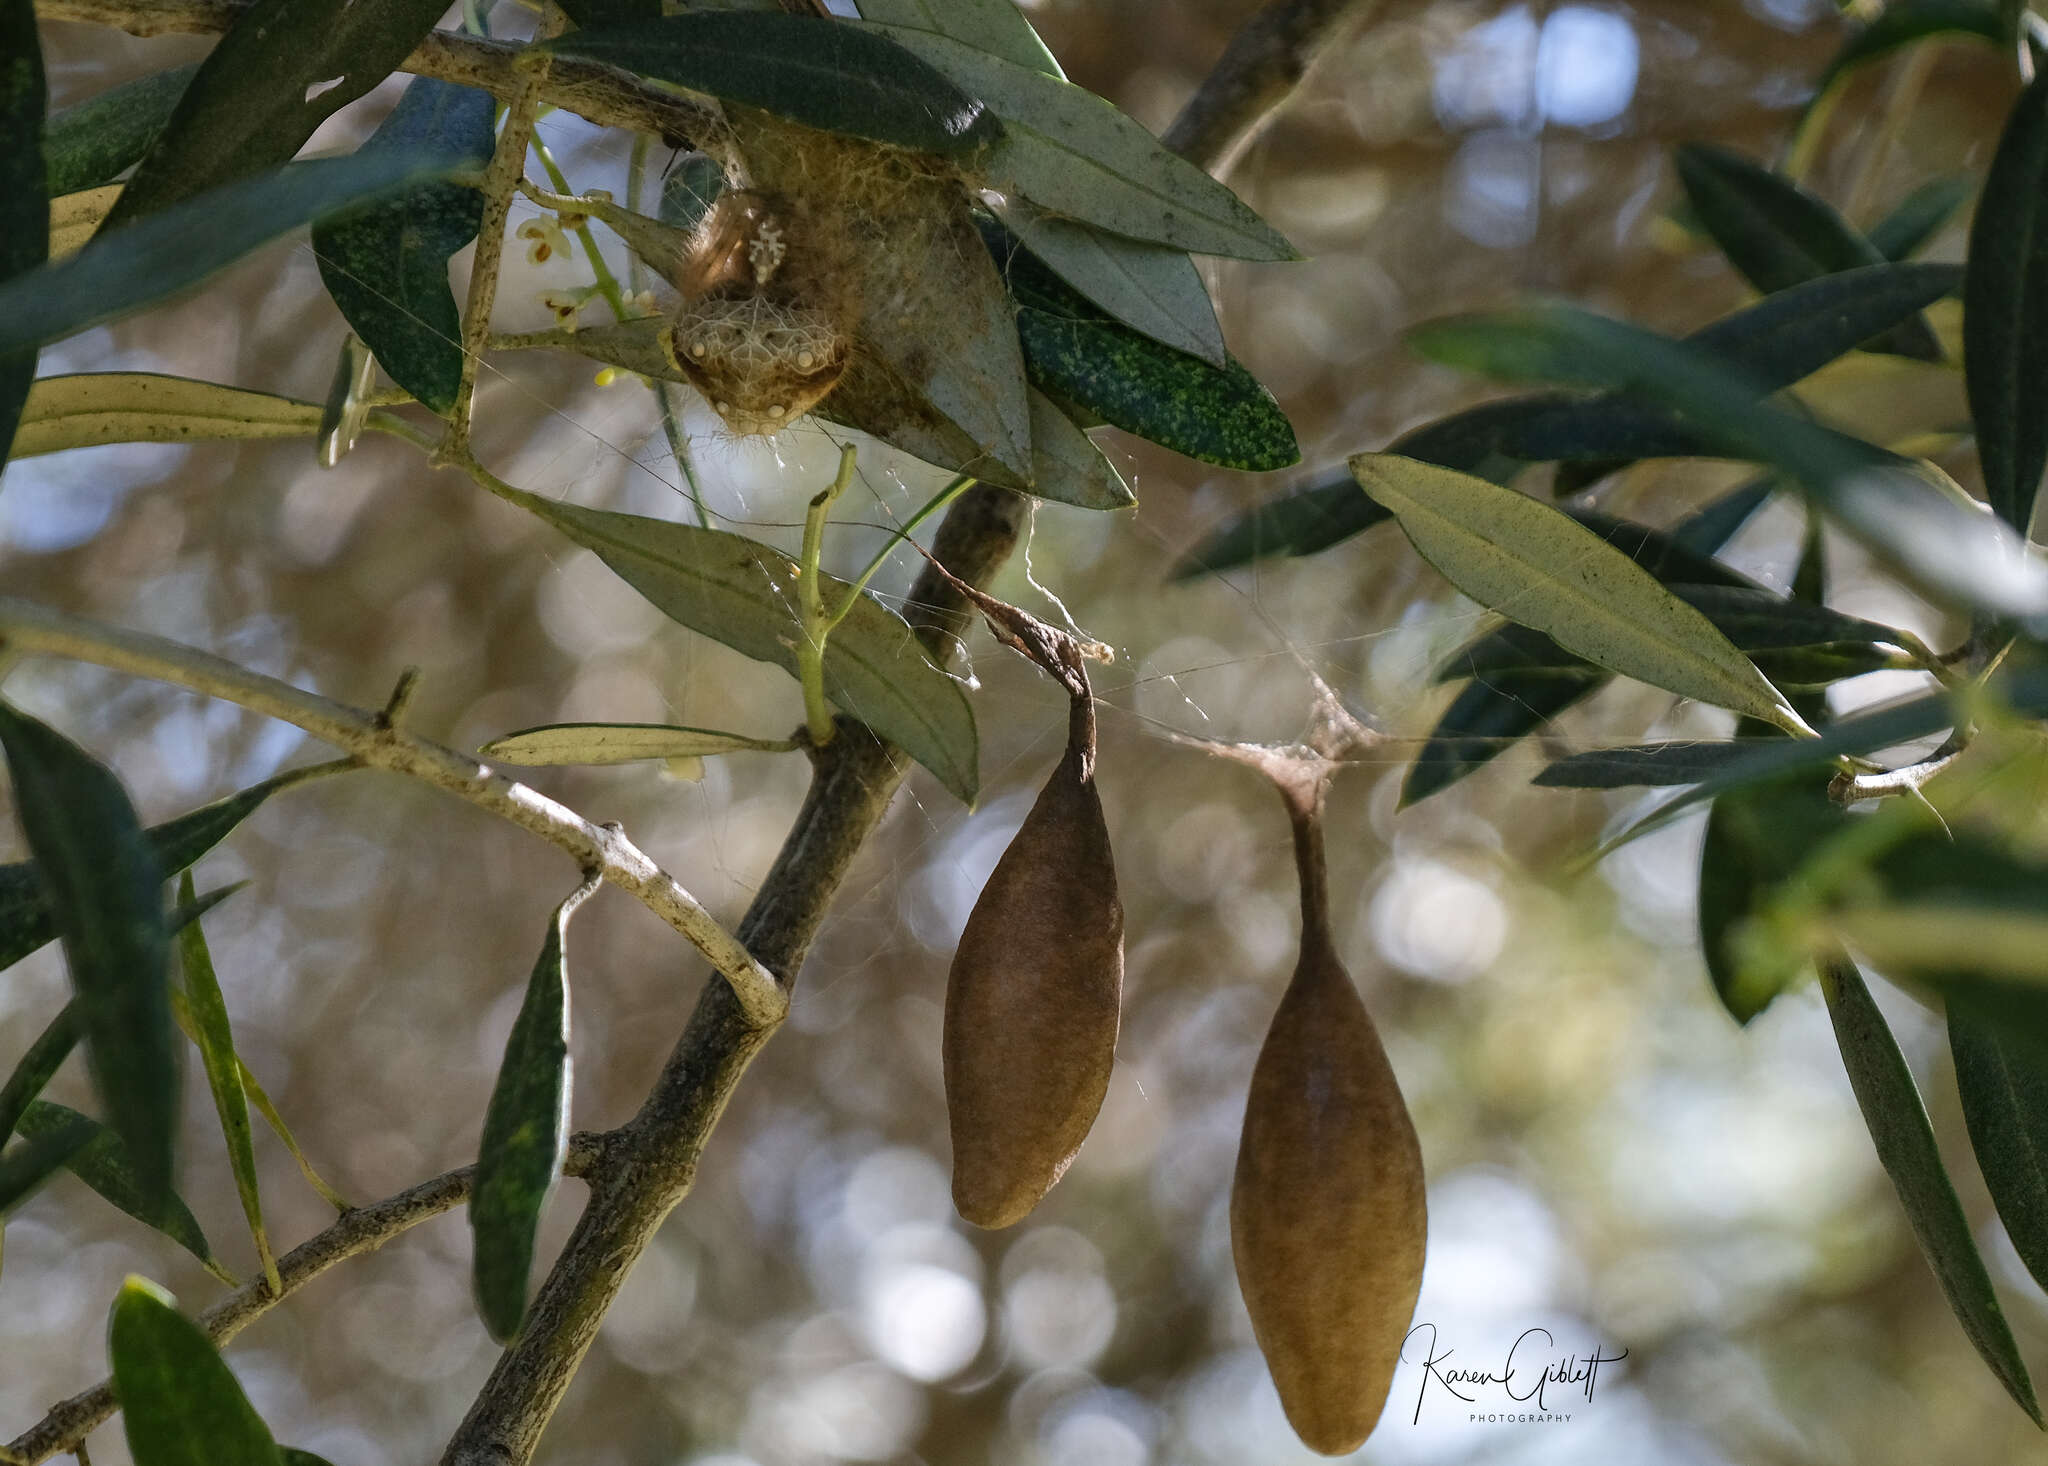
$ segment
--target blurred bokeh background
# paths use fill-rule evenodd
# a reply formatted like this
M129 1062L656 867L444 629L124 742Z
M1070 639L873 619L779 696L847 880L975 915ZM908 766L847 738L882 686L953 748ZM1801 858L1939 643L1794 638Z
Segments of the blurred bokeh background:
M1059 751L1064 699L979 630L965 648L984 743L984 805L971 816L920 771L861 860L803 974L790 1022L751 1071L705 1156L698 1186L639 1265L547 1438L543 1460L592 1466L822 1466L839 1461L1009 1466L1252 1466L1309 1459L1283 1421L1235 1290L1225 1206L1246 1082L1294 953L1294 881L1279 804L1250 777L1156 736L1294 737L1305 723L1309 666L1398 736L1423 734L1444 700L1429 667L1478 620L1390 531L1204 583L1166 585L1171 559L1227 514L1486 390L1404 352L1412 321L1546 291L1678 331L1743 303L1732 272L1669 222L1671 144L1702 138L1773 157L1844 29L1830 0L1393 0L1335 48L1230 180L1312 259L1211 273L1228 339L1295 421L1307 457L1298 475L1228 474L1107 434L1142 503L1120 517L1044 505L998 592L1107 642L1101 775L1129 920L1127 1002L1111 1099L1068 1179L1018 1228L979 1234L952 1215L937 1036L949 953L975 894ZM1739 1031L1714 1001L1693 941L1699 822L1683 821L1587 874L1570 869L1626 799L1529 788L1537 748L1397 814L1401 758L1348 772L1333 798L1330 854L1343 953L1382 1029L1419 1128L1431 1181L1429 1266L1417 1319L1477 1368L1541 1325L1562 1354L1628 1351L1557 1424L1481 1423L1405 1365L1363 1460L1391 1463L2043 1462L2042 1440L1976 1360L1921 1260L1865 1135L1817 999L1802 991ZM410 726L459 746L547 720L674 721L778 736L802 720L792 681L664 622L588 555L400 444L372 438L331 472L304 445L99 448L14 464L0 493L0 588L182 640L357 704L380 704L403 666L423 669ZM549 912L576 873L530 837L395 776L360 772L281 795L200 867L201 886L253 882L206 922L243 1051L331 1182L366 1201L473 1158L492 1075ZM459 1210L333 1272L244 1333L228 1356L281 1439L350 1466L433 1460L495 1356L468 1299L468 1226ZM178 1250L63 1179L8 1222L0 1287L0 1440L105 1373L104 1312L122 1275L141 1271L202 1307L220 1288ZM42 370L161 370L320 398L344 333L303 240L264 251L199 298L48 349ZM646 514L687 514L648 393L569 356L495 358L481 397L480 449L500 475L535 491ZM325 754L292 730L171 690L61 663L14 669L6 693L109 758L152 821ZM1983 166L2016 88L2009 56L1964 43L1856 80L1822 149L1813 182L1863 224L1934 174ZM742 755L683 783L642 768L535 774L537 786L627 830L717 912L736 920L802 798L802 760ZM705 979L701 963L636 903L606 892L572 928L577 1126L603 1129L632 1113ZM1029 11L1072 76L1162 129L1245 16L1251 0L1041 0ZM728 526L790 545L834 452L816 427L734 444L696 404L685 415L707 501ZM1909 1001L1886 994L2024 1351L2048 1366L2048 1309L2008 1247L1970 1163L1937 1026ZM204 43L49 25L45 44L58 103L203 53ZM197 1067L189 1075L181 1187L231 1266L254 1265ZM856 567L941 476L870 449L829 554ZM1620 685L1544 736L1551 749L1724 727L1718 715ZM0 976L0 1060L11 1062L62 1003L66 979L53 948ZM1666 463L1603 488L1605 506L1668 523L1733 477ZM291 1246L332 1219L279 1147L258 1135L273 1237ZM540 130L579 186L622 188L626 142L557 113ZM1953 631L1837 547L1837 604L1939 637ZM1773 510L1735 544L1742 569L1784 585L1801 521ZM508 279L504 320L544 325L542 296L588 280L561 257ZM345 147L390 106L388 85L315 139ZM542 1258L561 1242L583 1190L565 1183L548 1217ZM128 1459L114 1425L89 1442L101 1466ZM90 1105L75 1063L51 1095Z

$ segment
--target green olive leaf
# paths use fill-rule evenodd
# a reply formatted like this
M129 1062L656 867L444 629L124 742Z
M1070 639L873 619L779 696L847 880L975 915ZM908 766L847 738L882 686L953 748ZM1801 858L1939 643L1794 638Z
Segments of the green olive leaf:
M2048 461L2048 422L2040 408L2048 389L2048 75L2028 87L2015 104L1993 159L1971 233L1964 301L1964 358L1965 376L1987 499L2001 519L2024 536L2031 527L2040 480Z
M1226 356L1223 370L1110 319L1025 250L1000 224L984 219L982 233L1015 302L1016 332L1022 343L1025 367L1036 387L1113 425L1200 460L1253 471L1284 467L1300 459L1293 430L1270 395L1241 364Z
M176 995L189 1019L215 1106L235 1185L263 1271L273 1290L282 1292L265 1227L242 1066L235 1045L226 1005L199 920L188 922L176 939L181 980ZM180 875L179 900L186 906L197 901L190 870Z
M1819 276L1885 263L1887 257L1826 202L1788 178L1731 151L1707 144L1685 144L1676 151L1677 167L1696 216L1741 275L1766 296ZM1921 360L1940 360L1940 348L1927 321L1915 316L1895 327L1872 347Z
M525 1312L535 1238L542 1213L558 1179L567 1146L572 1067L569 1051L569 996L565 944L568 920L597 884L593 878L556 909L508 1040L487 1112L468 1211L474 1236L473 1282L481 1316L493 1339L506 1344L517 1332Z
M1712 803L1703 845L1698 886L1698 919L1703 957L1717 995L1736 1022L1746 1024L1798 978L1806 965L1803 959L1767 960L1743 940L1745 923L1758 913L1820 843L1842 830L1850 816L1829 794L1830 772L1809 769L1790 777L1724 793ZM1707 778L1720 770L1708 768Z
M224 1280L232 1281L220 1268L196 1219L178 1193L167 1189L156 1195L147 1190L131 1153L114 1131L63 1105L37 1099L27 1104L14 1130L28 1141L54 1134L78 1133L80 1121L91 1128L84 1143L72 1152L63 1164L91 1189L116 1208L157 1231L184 1248Z
M971 153L999 138L1004 130L981 98L958 86L893 36L852 23L776 13L694 13L578 31L546 44L554 54L597 62L760 109L801 124L875 142L949 156Z
M15 1146L0 1150L0 1218L29 1197L99 1132L100 1126L80 1115L76 1121ZM0 1145L4 1145L5 1136L0 1134Z
M1360 454L1349 462L1364 491L1391 510L1422 556L1473 600L1552 637L1568 650L1600 666L1697 700L1729 708L1800 734L1812 732L1754 666L1705 617L1672 594L1625 554L1550 505L1475 477L1392 455Z
M154 213L123 228L102 231L79 252L0 284L0 354L49 342L171 299L262 245L316 219L397 189L444 175L445 160L392 151L296 163L232 183Z
M1657 574L1671 592L1700 612L1778 688L1806 689L1870 672L1919 665L1905 648L1919 643L1908 633L1820 607L1795 602L1755 586L1675 583L1669 575ZM1547 639L1513 627L1479 640L1448 659L1436 672L1438 682L1505 671L1586 670L1586 664Z
M1064 71L1013 0L861 0L859 8L862 19L937 33L1019 65L1064 80Z
M447 7L432 0L353 0L342 6L309 4L302 0L258 0L240 13L198 68L103 226L104 233L289 161L328 117L381 83L431 30Z
M1959 173L1933 179L1919 186L1867 231L1867 239L1888 260L1903 263L1925 246L1975 193L1978 180L1971 174Z
M1192 355L1219 369L1228 364L1222 335L1207 288L1187 251L1136 241L1049 214L1021 201L1008 201L997 209L998 215L1027 250L1104 313L1166 346Z
M1475 772L1522 737L1540 727L1605 685L1607 676L1588 666L1583 674L1509 671L1466 685L1441 717L1402 785L1401 805L1405 808ZM1708 559L1743 527L1775 490L1776 481L1766 476L1726 492L1681 522L1667 538L1641 526L1626 526L1627 533L1616 533L1626 522L1610 521L1615 528L1603 531L1625 553L1649 555L1653 562L1675 563L1675 551L1690 556L1691 578L1698 581ZM1541 633L1522 629L1524 637L1539 638Z
M1919 465L1759 401L1765 393L1751 377L1689 343L1562 305L1538 305L1505 312L1447 319L1412 330L1410 343L1433 359L1502 376L1630 391L1679 413L1716 454L1772 465L1797 482L1835 522L1862 541L1913 584L1944 603L2027 621L2048 620L2048 568L2007 525L1959 500Z
M1749 743L1738 741L1674 740L1589 750L1548 764L1531 782L1544 787L1595 789L1678 786L1696 783L1710 777L1752 750Z
M112 771L54 730L0 702L0 742L10 772L17 814L32 853L42 894L66 957L95 1089L129 1157L140 1191L152 1200L169 1194L180 1099L179 1056L168 1003L169 931L162 895L163 869Z
M1917 1086L1891 1032L1854 963L1832 955L1820 961L1821 985L1846 1069L1881 1162L1892 1181L1911 1227L1951 1308L1976 1351L2010 1395L2038 1426L2042 1416L2024 1365L1940 1155Z
M41 265L47 257L50 227L49 192L42 151L47 92L33 0L0 0L0 282L19 277ZM35 343L0 353L0 465L7 459L34 374L37 354Z
M890 39L927 62L1003 120L1003 135L973 162L975 171L997 193L1021 196L1044 210L1122 235L1194 252L1265 261L1299 259L1293 247L1225 186L1171 152L1134 120L1104 99L1078 86L930 31L864 23L870 33Z
M790 740L766 740L733 733L684 726L643 724L574 723L548 725L521 730L492 740L477 750L481 756L520 766L603 765L683 757L700 757L742 751L785 752L797 746Z
M13 1134L23 1114L51 1080L75 1047L80 1037L76 998L72 999L50 1022L25 1053L0 1089L0 1143Z
M121 1409L127 1441L136 1466L282 1466L279 1448L206 1333L181 1313L169 1292L133 1275L124 1284L110 1314L109 1347L115 1397Z
M796 644L802 633L795 587L799 566L782 552L735 534L559 503L513 489L499 492L597 555L668 617L754 658L797 672ZM977 742L972 711L958 683L930 660L906 622L863 593L831 635L823 661L826 694L842 711L863 722L928 768L958 797L971 806L977 792ZM848 594L845 583L827 577L828 594Z
M310 236L322 278L343 316L394 381L435 413L452 410L462 366L460 314L449 279L450 257L474 240L484 211L481 191L457 183L429 181L338 219L316 223ZM451 167L482 166L494 149L495 100L488 92L420 76L411 80L398 104L360 151L408 150L445 157Z
M92 189L111 183L142 156L161 132L199 67L195 63L146 75L110 89L50 115L44 133L44 153L51 197Z
M321 405L281 396L182 377L136 372L65 374L37 379L29 392L10 456L19 458L117 442L179 443L203 440L255 440L310 436L320 427Z
M2035 1281L2048 1288L2048 1060L2040 1048L1964 1004L1949 1005L1948 1028L1962 1110L1980 1168L2013 1246Z

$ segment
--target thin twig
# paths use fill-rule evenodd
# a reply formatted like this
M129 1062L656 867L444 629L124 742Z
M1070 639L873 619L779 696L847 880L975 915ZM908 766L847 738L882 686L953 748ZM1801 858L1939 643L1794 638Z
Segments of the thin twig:
M436 455L443 462L458 462L468 458L475 382L489 330L512 196L524 178L525 161L550 60L544 55L537 62L521 69L521 84L507 105L505 117L482 185L483 207L475 243L467 300L462 316L462 348L460 372L448 433ZM560 23L559 11L551 6L543 13L542 28L546 34Z
M806 711L807 728L812 745L821 747L832 741L836 731L824 684L823 663L828 639L835 621L825 600L821 565L824 533L832 506L851 483L857 460L857 448L850 444L841 449L840 460L834 479L808 503L801 552L799 595L802 639L795 649Z
M188 688L292 724L352 754L360 763L410 775L513 822L563 849L585 867L600 868L608 882L633 895L696 946L732 986L751 1022L771 1029L787 1011L787 991L689 893L615 827L598 825L474 758L384 723L382 715L339 703L192 648L147 634L111 628L9 597L0 597L0 641L23 653L69 658Z
M469 1195L475 1167L464 1167L429 1180L384 1200L346 1212L329 1227L276 1261L280 1285L274 1292L259 1275L204 1310L198 1321L217 1346L226 1344L254 1320L342 1261L372 1251L414 1226L463 1203ZM112 1416L116 1408L111 1381L103 1381L55 1406L39 1423L0 1451L0 1460L30 1466L60 1452L76 1451L87 1434ZM580 1131L570 1137L563 1173L573 1177L584 1177L598 1166L607 1138Z
M1346 23L1361 18L1377 5L1377 0L1273 0L1238 29L1221 58L1164 134L1165 145L1220 177L1227 172L1237 156L1299 84L1318 54Z
M714 112L699 102L610 66L558 58L551 67L539 100L600 125L650 133L675 144L696 144L717 138L722 128ZM144 37L166 34L216 34L226 30L247 8L247 0L36 0L37 19L97 24ZM406 72L479 88L508 103L516 96L524 80L515 66L521 44L436 30L398 68Z
M1860 772L1846 769L1834 775L1829 787L1830 798L1839 803L1850 804L1863 800L1903 795L1920 796L1924 785L1947 769L1968 749L1974 730L1967 725L1955 729L1940 746L1914 763L1895 769Z

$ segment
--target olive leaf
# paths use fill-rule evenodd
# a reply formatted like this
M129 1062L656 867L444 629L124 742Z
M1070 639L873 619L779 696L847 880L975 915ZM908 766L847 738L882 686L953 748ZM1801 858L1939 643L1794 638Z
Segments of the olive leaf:
M510 1034L487 1111L468 1211L475 1240L473 1279L481 1316L493 1339L509 1343L524 1317L535 1237L541 1215L559 1177L567 1145L572 1069L569 1047L569 997L565 946L567 923L577 907L597 886L593 877L556 909Z
M107 232L289 161L327 118L386 79L435 25L447 6L432 0L352 0L344 6L306 4L303 0L259 0L239 13L189 81L102 229Z
M2035 1281L2048 1287L2048 1053L1965 1004L1950 1004L1948 1030L1963 1114L1982 1173L2012 1244Z
M1588 667L1584 674L1508 671L1468 684L1439 719L1403 783L1402 807L1424 799L1484 766L1506 748L1604 686L1607 676ZM1674 547L1689 553L1695 560L1689 573L1698 581L1705 562L1745 525L1775 489L1774 479L1762 478L1730 490L1690 516L1665 537L1635 525L1626 536L1604 531L1618 548L1668 562ZM1542 634L1524 630L1529 638Z
M1196 252L1267 261L1299 259L1293 247L1226 187L1172 152L1113 104L1080 87L933 32L863 22L869 33L890 39L927 62L1003 120L1003 134L974 163L975 172L997 193L1020 196L1048 211L1130 237Z
M2039 406L2048 390L2048 75L2028 87L2015 104L1992 162L1970 238L1964 317L1964 368L1986 496L1996 513L2023 536L2030 529L2040 480L2048 460L2048 425Z
M1054 216L1021 201L1009 201L997 209L998 215L1025 248L1080 294L1111 317L1165 345L1197 357L1219 369L1228 365L1221 330L1201 274L1186 251L1128 239Z
M61 375L39 378L29 392L10 456L19 458L117 442L181 443L202 440L253 440L311 436L320 427L321 405L272 394L187 378L150 373L118 372Z
M778 550L735 534L565 504L509 489L499 492L598 556L668 617L750 656L797 673L796 644L802 633L796 593L797 564ZM924 764L958 797L971 806L977 791L977 742L972 711L958 684L930 660L904 621L863 593L831 635L823 661L826 694L834 703ZM828 578L828 594L849 594L843 582Z
M18 277L42 264L49 250L49 192L42 154L42 140L47 93L33 0L0 0L0 282ZM7 459L35 370L37 351L34 343L0 353L0 465Z
M1621 392L1591 398L1553 391L1484 404L1416 428L1385 450L1506 483L1529 462L1553 457L1597 459L1600 474L1614 470L1616 457L1693 455L1710 449L1688 425L1654 404ZM1872 265L1814 279L1776 293L1685 338L1747 373L1759 394L1789 386L1958 287L1962 274L1954 265ZM1386 519L1380 506L1355 494L1348 471L1322 477L1230 519L1178 562L1173 573L1179 580L1234 567L1265 555L1296 556L1316 553Z
M107 185L137 161L156 139L199 67L195 63L142 76L52 114L45 127L44 152L50 194L54 197Z
M1252 471L1284 467L1300 458L1293 430L1267 390L1228 355L1221 370L1116 322L1082 298L1046 266L1028 254L1000 225L984 220L983 235L1015 302L1016 330L1028 374L1037 387L1112 424L1197 459Z
M1818 687L1873 671L1921 665L1904 647L1920 645L1911 634L1820 607L1793 602L1759 587L1722 584L1686 584L1652 570L1674 595L1699 611L1777 687L1791 689ZM1587 665L1548 639L1509 629L1481 639L1445 661L1435 674L1438 682L1510 671L1585 671Z
M1955 1316L1986 1365L2028 1416L2040 1425L2042 1416L2024 1365L1941 1157L1913 1076L1854 963L1833 955L1820 963L1821 985L1846 1069L1881 1162L1895 1186L1904 1212Z
M274 1292L281 1292L276 1265L265 1227L242 1066L235 1045L226 1005L200 922L196 919L186 924L176 939L181 980L178 994L190 1023L216 1109L235 1185L263 1272ZM197 900L189 869L180 875L179 902L188 906Z
M0 1145L14 1132L21 1117L54 1076L76 1046L80 1036L76 999L72 999L55 1016L20 1059L0 1090Z
M1768 294L1826 274L1883 263L1887 257L1827 203L1788 178L1728 150L1705 144L1686 144L1676 150L1677 167L1696 216L1738 271L1758 290ZM1893 328L1873 347L1922 360L1940 360L1941 349L1925 319L1913 317Z
M449 280L449 258L476 237L484 209L481 191L455 183L429 181L339 219L315 224L311 241L323 281L347 321L392 379L430 410L444 414L452 409L462 368L459 312ZM494 150L495 101L488 92L422 77L412 79L395 108L360 151L407 150L443 156L451 167L481 166Z
M520 766L607 765L649 760L708 756L740 751L786 752L796 746L791 740L766 740L721 731L670 725L638 724L573 723L549 725L520 730L489 741L478 749L479 755Z
M1947 223L1976 190L1977 182L1973 174L1961 173L1933 179L1916 188L1866 232L1870 242L1888 261L1905 261L1926 245Z
M163 869L114 773L56 731L0 702L0 740L11 777L14 801L53 925L63 944L95 1089L127 1153L140 1193L153 1200L169 1194L180 1099L179 1058L168 1004L169 931L162 895Z
M1411 345L1436 360L1501 376L1632 391L1681 414L1715 453L1772 465L1797 481L1835 522L1862 541L1916 586L1948 604L2021 619L2048 617L2048 568L2008 526L1961 503L1915 464L1761 402L1761 384L1706 352L1647 330L1559 304L1426 323L1410 333Z
M0 1218L30 1196L88 1142L100 1128L80 1115L76 1121L15 1146L0 1149ZM0 1146L4 1146L5 1135L0 1135Z
M444 175L445 161L396 152L296 163L232 183L153 214L121 229L102 232L76 255L41 266L0 285L0 354L46 343L168 300L260 246L315 219L396 189Z
M775 13L691 13L578 31L546 45L553 54L606 64L763 110L801 124L875 142L951 156L971 153L1002 136L1002 126L978 98L885 34L851 23Z
M169 1238L195 1256L223 1281L234 1282L216 1260L197 1220L175 1190L150 1191L131 1151L113 1130L61 1104L36 1099L26 1106L15 1127L17 1133L31 1141L54 1133L74 1133L80 1121L91 1128L84 1143L68 1156L63 1165L111 1205Z
M1392 455L1358 454L1349 463L1363 490L1390 509L1422 556L1475 601L1551 636L1567 649L1600 666L1680 694L1736 710L1799 734L1811 731L1767 680L1705 617L1668 591L1631 559L1553 507L1475 477Z
M1951 729L1965 716L1949 693L1943 689L1833 722L1815 739L1769 740L1753 745L1693 787L1657 808L1603 844L1594 859L1603 858L1643 835L1661 827L1698 802L1802 770L1833 765L1838 759L1869 755ZM2014 711L2030 717L2048 716L2048 675L2033 671L1998 681L1991 692Z
M1709 813L1701 857L1697 905L1702 954L1717 995L1736 1022L1746 1024L1792 983L1805 966L1804 960L1766 960L1745 941L1745 924L1760 911L1820 843L1841 831L1849 817L1844 807L1829 796L1829 771L1809 770L1785 778L1731 791L1716 798Z
M280 1466L281 1455L270 1433L204 1331L178 1311L175 1300L167 1291L135 1275L126 1280L112 1308L108 1335L114 1394L120 1407L130 1452L137 1466Z
M1742 741L1674 740L1590 750L1558 760L1545 767L1531 782L1544 787L1595 789L1689 785L1708 779L1751 751L1752 745Z
M1014 0L861 0L858 8L863 19L938 33L1021 66L1064 80L1064 72Z
M1138 502L1122 475L1067 410L1034 388L1029 393L1033 471L1029 491L1037 497L1092 510L1118 510L1132 507Z
M0 1088L0 1140L11 1133L30 1102L37 1098L82 1038L79 999L72 998L30 1046ZM181 903L167 921L175 935L241 887L239 883ZM173 993L174 1018L179 1016L180 1001Z

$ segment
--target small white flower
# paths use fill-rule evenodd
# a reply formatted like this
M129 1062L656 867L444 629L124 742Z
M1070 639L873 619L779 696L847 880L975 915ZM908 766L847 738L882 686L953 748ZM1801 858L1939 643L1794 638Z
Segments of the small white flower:
M551 215L541 215L522 221L516 232L516 237L530 241L527 251L528 262L540 266L558 252L566 257L569 248L559 222Z

